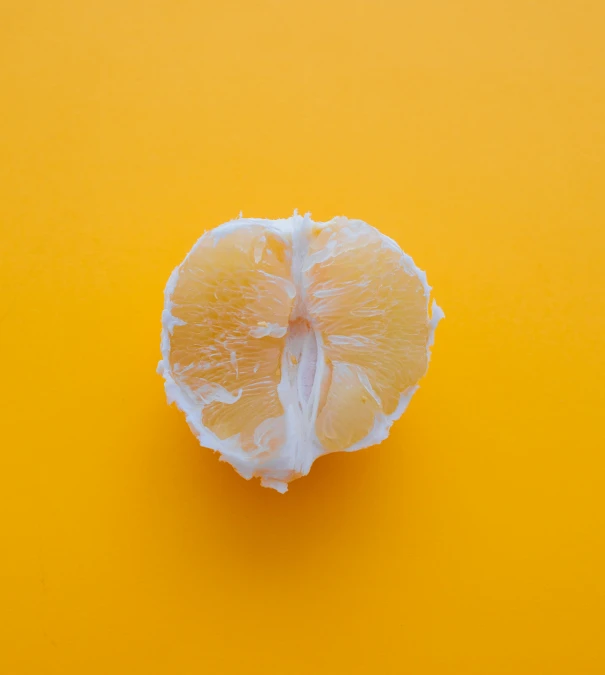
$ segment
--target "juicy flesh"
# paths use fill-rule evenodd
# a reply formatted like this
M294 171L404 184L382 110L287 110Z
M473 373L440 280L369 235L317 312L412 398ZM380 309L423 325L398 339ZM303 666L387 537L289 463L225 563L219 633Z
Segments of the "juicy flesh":
M272 459L290 442L300 453L313 446L314 455L348 449L369 436L378 418L394 414L404 392L417 383L428 365L427 345L430 329L427 288L417 271L395 244L361 221L337 219L321 227L301 218L281 230L243 221L225 232L211 231L199 241L179 269L177 281L170 299L173 320L168 365L173 379L199 409L199 423L221 442L236 439L237 446L253 460ZM293 464L286 480L300 474Z
M263 444L258 443L258 427L267 420L280 418L284 412L276 391L281 377L281 359L295 292L290 273L290 251L285 242L260 227L238 230L216 241L212 236L201 240L182 266L172 298L172 314L177 320L171 340L170 365L175 381L187 391L196 403L202 406L201 423L222 440L240 433L242 449L249 451L273 452L283 440L284 429L279 429Z
M369 227L356 229L346 223L325 228L310 244L310 260L319 259L309 270L307 295L310 315L316 328L324 337L324 357L333 370L326 403L317 420L316 431L321 444L329 450L342 450L363 439L372 429L377 411L390 416L396 409L403 391L417 382L427 369L427 345L429 328L426 297L422 282L416 274L406 271L401 252L385 245L383 237ZM325 258L325 251L331 251L330 257Z

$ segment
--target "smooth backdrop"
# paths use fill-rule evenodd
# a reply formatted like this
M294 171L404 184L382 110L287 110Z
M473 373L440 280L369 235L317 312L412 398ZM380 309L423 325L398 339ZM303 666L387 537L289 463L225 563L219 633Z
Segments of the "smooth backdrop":
M172 675L217 674L602 675L605 671L605 394L605 5L602 0L3 0L0 7L0 618L1 675ZM365 219L396 239L424 270L448 318L439 326L431 367L408 411L382 446L357 453L324 458L284 496L245 481L193 439L181 414L166 404L157 364L163 285L200 233L237 215L287 217L297 208L319 220L341 214Z

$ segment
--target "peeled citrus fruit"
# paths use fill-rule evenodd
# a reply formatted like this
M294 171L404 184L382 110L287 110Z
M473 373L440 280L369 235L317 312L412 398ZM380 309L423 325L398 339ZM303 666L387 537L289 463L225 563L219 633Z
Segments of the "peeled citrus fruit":
M284 220L237 219L205 233L170 277L166 287L159 371L164 375L168 400L178 405L201 444L215 450L245 478L260 477L262 485L285 492L288 482L308 473L317 456L337 451L352 451L383 441L392 423L403 413L428 365L435 326L443 314L434 301L429 315L430 288L423 273L395 242L362 221L339 217L321 224L296 214Z

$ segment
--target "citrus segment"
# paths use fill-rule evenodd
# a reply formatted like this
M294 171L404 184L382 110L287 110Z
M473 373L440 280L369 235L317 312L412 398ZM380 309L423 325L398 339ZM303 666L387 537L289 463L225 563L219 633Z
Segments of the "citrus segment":
M381 412L388 416L395 412L403 392L415 384L425 372L428 364L427 344L430 327L428 316L429 292L422 277L394 243L363 222L336 219L322 230L310 244L306 273L306 294L309 313L316 329L322 332L325 358L334 364L348 364L350 376L334 378L327 404L339 407L347 398L353 376L358 380L364 397L375 402ZM366 435L372 427L367 414L358 416L351 410L349 423L366 429ZM350 445L350 432L339 439L331 438L333 449L344 450ZM318 418L318 436L322 420Z
M201 423L219 439L223 440L239 434L242 447L248 450L275 450L278 441L273 436L268 447L261 442L266 436L255 434L255 430L264 420L282 417L283 409L277 394L277 386L280 380L280 361L295 291L290 272L290 252L288 243L263 227L236 229L222 236L218 233L210 233L201 239L180 268L177 282L171 297L171 312L175 322L170 341L170 368L176 383L186 391L194 402L202 406ZM273 434L283 440L283 423L281 433Z

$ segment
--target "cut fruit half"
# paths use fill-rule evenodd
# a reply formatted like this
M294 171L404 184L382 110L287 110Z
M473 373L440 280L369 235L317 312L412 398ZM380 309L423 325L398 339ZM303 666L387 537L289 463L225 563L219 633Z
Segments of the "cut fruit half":
M307 473L317 456L337 451L352 451L383 441L392 423L402 414L428 366L435 327L444 314L434 301L429 315L430 290L425 276L395 242L364 222L339 217L322 224L296 214L284 220L236 219L204 234L169 279L166 287L159 372L163 373L169 402L176 402L202 445L217 451L245 478L260 477L263 485L285 493L288 482Z

